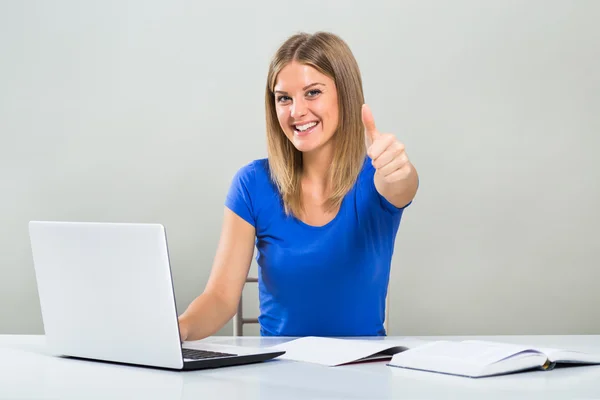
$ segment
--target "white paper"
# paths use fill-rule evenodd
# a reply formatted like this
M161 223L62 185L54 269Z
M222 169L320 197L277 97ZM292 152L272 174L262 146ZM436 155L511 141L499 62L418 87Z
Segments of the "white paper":
M488 343L481 341L466 341L460 342L442 341L438 341L398 356L407 359L411 357L422 357L442 359L452 359L476 365L484 366L501 360L523 352L535 352L524 346L505 344Z
M551 361L555 361L587 363L600 363L600 354L592 354L584 352L560 349L554 348L540 347L528 345L518 345L506 343L487 341L474 340L470 341L465 341L465 343L481 343L491 345L495 345L507 348L510 346L515 346L514 348L515 354L520 349L526 348L544 353Z
M357 361L377 353L397 347L403 347L407 348L428 342L410 338L399 340L378 340L348 339L317 337L304 337L270 347L271 349L284 350L286 353L278 358L313 363L329 366L336 366Z

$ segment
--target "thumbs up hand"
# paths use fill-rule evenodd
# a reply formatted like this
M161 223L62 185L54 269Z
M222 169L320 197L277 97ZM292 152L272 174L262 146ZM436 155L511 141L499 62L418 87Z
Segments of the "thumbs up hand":
M365 104L362 108L362 120L365 127L365 133L368 147L366 152L370 158L375 169L375 185L379 193L387 199L391 203L398 207L404 206L411 201L416 193L418 182L417 172L409 160L405 150L405 146L392 134L379 132L375 124L373 116L369 107Z

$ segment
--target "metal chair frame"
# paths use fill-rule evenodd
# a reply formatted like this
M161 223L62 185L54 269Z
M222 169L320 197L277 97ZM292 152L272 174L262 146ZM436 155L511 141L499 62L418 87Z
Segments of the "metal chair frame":
M258 324L258 318L244 318L243 315L243 293L242 293L239 300L237 312L234 317L233 322L233 336L243 336L243 324ZM247 277L245 283L258 283L258 278L254 277Z

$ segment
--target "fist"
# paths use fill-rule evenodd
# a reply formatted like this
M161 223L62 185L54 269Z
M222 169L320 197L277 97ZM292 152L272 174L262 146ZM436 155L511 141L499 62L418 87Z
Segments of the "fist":
M372 113L366 103L362 108L362 120L364 125L367 144L367 153L370 158L379 178L385 183L394 183L405 179L409 176L412 166L405 151L405 147L401 142L397 140L394 134L388 133L381 133L377 130Z
M182 321L181 317L178 318L178 319L180 335L180 340L182 343L186 341L189 335L189 329L186 323Z

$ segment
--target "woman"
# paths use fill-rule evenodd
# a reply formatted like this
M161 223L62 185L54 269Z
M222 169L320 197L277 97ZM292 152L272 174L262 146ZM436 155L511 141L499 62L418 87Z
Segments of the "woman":
M418 177L401 144L392 134L382 134L376 128L370 110L364 103L361 77L357 63L346 43L334 34L321 32L314 34L296 34L282 44L270 64L266 93L266 111L268 158L254 161L240 169L233 180L226 199L222 231L211 274L204 292L192 302L179 319L182 340L197 340L214 334L234 316L256 246L258 253L260 314L259 318L261 335L301 336L361 336L384 335L385 304L394 242L404 208L411 202L417 191Z

